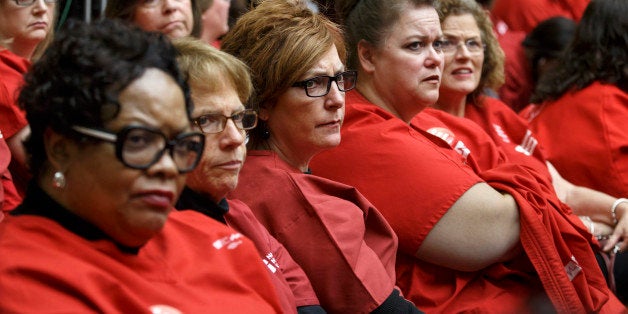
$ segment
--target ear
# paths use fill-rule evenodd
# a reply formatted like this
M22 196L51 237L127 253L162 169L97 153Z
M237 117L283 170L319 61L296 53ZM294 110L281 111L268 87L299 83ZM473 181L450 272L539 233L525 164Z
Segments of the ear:
M263 121L268 121L268 120L270 116L269 110L264 106L265 107L260 107L258 115L259 119Z
M374 65L375 57L375 49L372 44L369 43L364 40L360 40L357 47L357 53L359 61L363 69L367 73L373 73L375 69L375 63Z
M44 144L47 158L54 170L66 170L70 164L71 156L78 150L75 142L62 135L59 134L49 128L44 132Z

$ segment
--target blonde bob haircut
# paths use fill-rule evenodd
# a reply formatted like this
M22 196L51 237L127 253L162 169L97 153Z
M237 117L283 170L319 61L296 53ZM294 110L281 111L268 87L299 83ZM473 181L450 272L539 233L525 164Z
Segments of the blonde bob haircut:
M250 67L254 90L248 106L255 109L264 108L271 108L281 94L288 90L295 82L304 79L304 75L335 45L339 56L342 62L346 63L346 51L342 33L339 26L323 15L312 12L307 6L305 1L293 0L266 0L260 2L255 8L242 15L231 30L226 34L222 41L221 49L239 58ZM265 122L260 120L257 127L250 134L250 148L259 148L265 142L264 133L267 129Z
M222 90L226 87L230 87L234 88L238 95L238 97L243 104L247 104L253 88L248 68L244 63L233 56L217 49L200 40L189 37L173 39L173 44L178 52L177 60L180 69L186 78L190 87L192 96L216 93Z

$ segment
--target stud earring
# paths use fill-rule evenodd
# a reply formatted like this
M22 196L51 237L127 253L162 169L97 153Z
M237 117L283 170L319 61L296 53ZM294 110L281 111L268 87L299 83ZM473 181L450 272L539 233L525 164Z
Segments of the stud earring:
M53 187L58 188L56 189L61 189L65 188L66 184L66 179L64 175L61 171L56 171L53 176L52 183Z
M270 131L267 129L265 129L262 134L262 138L267 140L268 139L270 138Z

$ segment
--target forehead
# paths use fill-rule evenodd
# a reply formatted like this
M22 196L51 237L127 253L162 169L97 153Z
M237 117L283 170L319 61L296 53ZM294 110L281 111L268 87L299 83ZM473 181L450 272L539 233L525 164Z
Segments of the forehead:
M192 116L194 118L204 114L217 113L221 113L225 115L229 115L236 111L244 109L244 105L242 103L236 90L232 84L221 84L221 88L217 88L204 91L196 89L193 89L192 94L192 98L194 101L194 108Z
M439 35L441 30L439 17L436 10L432 7L428 6L421 6L417 7L410 7L402 12L397 23L393 24L392 28L393 34L401 32L402 33L406 33L411 32L420 35L429 36L434 34Z
M442 28L444 35L464 37L469 37L476 36L480 35L480 30L472 14L468 13L465 13L460 15L450 15L446 17L442 24Z
M130 124L137 124L173 130L179 130L184 128L189 125L185 105L185 100L182 89L170 75L158 69L147 69L141 76L129 84L119 95L119 102L121 106L119 115L109 123L114 126L119 127Z

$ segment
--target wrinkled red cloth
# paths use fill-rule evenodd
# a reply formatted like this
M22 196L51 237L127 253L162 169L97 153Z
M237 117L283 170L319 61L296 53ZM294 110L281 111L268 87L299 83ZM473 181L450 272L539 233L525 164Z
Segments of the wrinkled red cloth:
M434 121L433 125L408 124L375 106L355 90L346 93L346 116L342 131L342 141L338 147L317 155L310 164L314 173L355 186L382 212L399 236L400 246L397 262L397 282L405 296L426 312L524 313L534 311L534 300L548 298L555 309L562 313L584 313L601 310L605 312L622 312L623 306L609 290L591 249L591 238L586 229L574 223L552 197L552 189L534 169L505 162L492 166L481 156L474 158L474 147L469 143L460 144L456 137L456 129L431 116L424 119ZM477 272L461 272L424 262L416 258L415 254L428 232L459 197L473 185L484 180L495 188L512 194L520 205L522 230L521 240L525 253L506 263L499 263ZM462 126L483 136L487 145L496 147L488 135L472 121L467 120ZM453 139L446 141L428 130L435 127L450 131ZM502 160L503 152L496 151L492 160L497 163ZM454 120L465 120L448 115Z
M258 219L278 241L282 243L297 263L301 266L308 276L323 308L331 313L368 313L379 307L393 291L395 284L395 255L398 243L396 235L380 213L358 192L352 187L313 175L303 173L288 164L271 151L249 151L236 189L229 196L247 203Z

